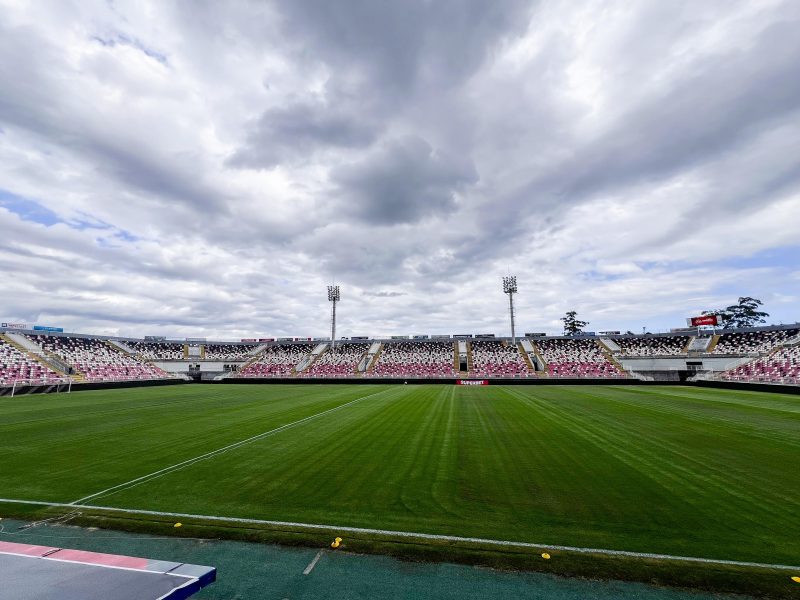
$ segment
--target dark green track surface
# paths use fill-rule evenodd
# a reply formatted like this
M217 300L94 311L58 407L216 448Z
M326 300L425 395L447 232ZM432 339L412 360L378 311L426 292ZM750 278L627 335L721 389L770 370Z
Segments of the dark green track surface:
M582 386L520 386L469 388L452 386L190 385L170 387L98 391L0 400L0 497L69 502L224 446L365 397L353 404L142 484L89 500L92 505L341 525L797 565L800 542L800 397L765 393L680 387Z
M288 548L273 545L214 540L168 539L155 536L62 526L43 526L20 530L26 522L7 520L0 523L9 534L0 533L0 541L46 545L215 566L218 572L218 580L192 598L198 600L295 600L328 598L342 600L387 598L407 600L458 600L495 598L499 599L524 598L532 600L747 600L743 597L665 589L646 584L611 581L606 582L571 579L536 573L515 573L455 564L412 563L391 558L326 551L309 575L302 574L318 552L316 548Z

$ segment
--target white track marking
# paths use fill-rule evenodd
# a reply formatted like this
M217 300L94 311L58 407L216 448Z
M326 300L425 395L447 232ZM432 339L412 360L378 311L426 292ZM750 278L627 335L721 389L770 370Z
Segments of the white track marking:
M208 459L250 443L257 441L346 407L389 390L385 389L353 400L341 405L281 426L198 456L169 466L153 472L108 488L74 501L70 504L76 505L85 501L129 488L144 483L194 464Z
M137 515L185 518L222 522L331 531L381 535L411 539L474 543L490 546L516 548L527 548L539 550L558 550L586 554L593 554L634 558L668 560L684 562L720 565L742 566L771 569L800 571L800 566L717 559L597 548L578 547L528 542L523 542L400 531L320 524L202 515L187 513L168 512L98 506L0 498L0 503L51 507L80 508L89 510L106 511Z
M325 550L320 550L317 554L308 565L303 572L303 575L309 575L316 565L322 556Z

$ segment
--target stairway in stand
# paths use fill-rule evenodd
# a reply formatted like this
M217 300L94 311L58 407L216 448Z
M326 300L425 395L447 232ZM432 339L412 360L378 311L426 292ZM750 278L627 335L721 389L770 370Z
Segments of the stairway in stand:
M712 338L712 339L705 351L707 353L712 353L714 349L719 341L721 336L717 334L715 334Z
M538 360L542 370L537 372L538 377L545 377L549 376L548 366L542 355L540 350L535 342L531 342L531 347L533 348L533 352L535 356Z
M617 368L623 376L629 376L629 374L617 360L606 346L598 340L595 340L598 346L605 357L605 358Z
M525 352L522 346L521 342L518 342L516 346L519 353L525 362L530 372L537 372L527 352Z
M380 357L384 348L384 344L380 342L380 345L377 351L374 355L367 369L367 373L372 372L380 359Z

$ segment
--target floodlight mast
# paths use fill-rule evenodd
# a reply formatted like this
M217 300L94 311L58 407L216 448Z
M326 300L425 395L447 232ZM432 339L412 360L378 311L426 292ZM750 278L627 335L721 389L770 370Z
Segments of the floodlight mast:
M331 327L331 352L335 351L336 316L336 304L340 299L340 289L338 285L327 287L328 293L328 299L332 304Z
M509 305L511 329L512 344L516 345L515 326L515 317L513 301L513 294L517 292L517 279L515 275L511 275L509 276L503 277L503 290L509 297Z

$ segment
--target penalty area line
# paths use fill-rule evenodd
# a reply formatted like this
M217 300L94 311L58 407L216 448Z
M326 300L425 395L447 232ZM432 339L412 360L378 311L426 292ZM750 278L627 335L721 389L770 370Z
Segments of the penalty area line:
M361 397L340 405L253 436L169 466L78 499L69 504L76 505L95 498L107 495L145 483L216 456L297 426L317 418L344 408L361 401L385 392L392 388L389 388Z
M538 550L558 550L568 552L640 559L651 559L714 565L721 565L795 571L800 570L799 566L685 556L631 551L525 542L402 531L321 524L206 515L89 505L0 498L0 503L29 505L36 506L104 511L138 515L202 520L229 523L272 526L277 527L291 527L300 529L334 531L378 535L408 539L446 541L460 543L475 543L487 546L510 548L526 548Z

